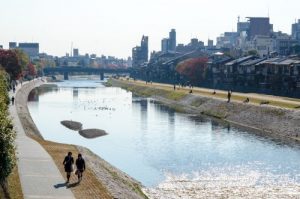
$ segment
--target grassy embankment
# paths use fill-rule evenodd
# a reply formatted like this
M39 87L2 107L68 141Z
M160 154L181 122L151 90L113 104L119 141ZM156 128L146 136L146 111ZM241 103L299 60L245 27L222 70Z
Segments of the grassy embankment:
M179 101L188 95L186 92L180 91L176 91L168 89L158 89L158 88L146 85L146 86L127 82L128 81L124 82L129 84L119 84L118 81L110 80L108 80L106 84L106 86L112 86L112 81L114 81L113 84L118 86L133 93L137 94L140 96L145 97L158 96L166 99L175 101ZM182 107L175 104L169 104L170 107L179 112L184 112L184 110Z
M263 102L268 102L268 106L269 105L282 108L294 109L298 109L300 108L299 104L295 104L295 102L300 102L300 100L299 99L283 97L267 97L264 95L258 95L256 96L251 93L247 95L250 100L251 104L258 105L259 105ZM191 89L186 87L184 88L178 88L177 86L176 92L174 91L173 86L173 85L157 83L147 84L143 81L134 81L131 79L128 80L122 79L119 80L135 85L140 85L144 87L154 88L158 89L162 89L168 91L172 91L177 94L172 94L176 96L179 95L186 95L190 90ZM218 99L227 100L227 92L225 91L218 91L213 95L211 89L199 88L195 87L194 89L193 87L193 94L200 95L206 97L214 98ZM242 103L246 98L247 94L245 93L233 93L231 100ZM149 95L147 94L152 94L152 92L148 93L148 91L145 91L145 96ZM195 102L195 105L197 105L197 102Z
M172 85L156 83L148 84L144 82L140 81L136 81L124 79L111 79L107 81L107 86L115 86L120 87L141 96L148 97L155 97L168 99L172 102L167 103L167 105L179 112L187 112L191 113L191 111L197 114L201 114L205 115L226 121L229 115L234 115L241 111L247 112L247 109L252 106L239 106L239 103L242 104L244 98L236 93L232 97L232 101L237 102L238 103L225 103L227 100L227 96L226 92L220 92L213 96L212 93L209 89L193 88L193 97L190 96L188 97L190 89L188 88L177 88L175 92ZM285 110L280 108L285 108L292 110L296 110L297 108L294 102L288 98L273 97L273 102L268 99L273 96L268 96L262 95L252 94L254 97L250 98L251 103L249 103L258 107L261 102L267 99L271 102L267 105L271 108L272 107L279 107L279 108L271 109L267 109L265 105L263 109L258 109L262 114L278 116L282 116L285 115ZM216 99L218 101L213 102L213 107L207 109L207 105L211 106L212 99ZM281 98L289 101L282 102ZM189 100L184 102L186 96ZM198 108L194 110L192 107ZM276 101L277 98L280 101ZM187 106L183 106L184 103ZM259 97L255 98L256 95Z

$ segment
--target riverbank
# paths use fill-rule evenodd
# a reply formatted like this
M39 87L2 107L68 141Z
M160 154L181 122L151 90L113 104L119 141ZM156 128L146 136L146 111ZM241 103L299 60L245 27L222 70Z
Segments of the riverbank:
M123 80L110 79L107 84L110 86L120 87L141 96L147 97L151 97L171 107L180 112L182 112L213 117L225 122L242 127L259 131L261 134L278 138L291 139L298 141L300 140L300 110L294 109L281 108L267 105L258 105L246 103L242 103L234 101L229 103L226 100L218 99L194 93L190 94L184 90L177 90L175 91L171 88L156 87L149 84L142 84L131 81Z
M82 153L87 163L87 168L83 180L80 185L72 184L70 188L76 198L130 198L134 199L147 198L141 190L143 186L138 182L123 172L114 167L87 149L79 146L55 143L44 140L39 130L34 123L30 115L27 104L28 95L32 89L43 84L41 81L33 81L26 84L20 89L16 95L16 102L17 110L20 120L27 135L41 144L44 148L52 157L62 175L65 177L65 174L63 166L61 162L68 151L72 151L75 156L78 153ZM70 180L76 182L75 176Z

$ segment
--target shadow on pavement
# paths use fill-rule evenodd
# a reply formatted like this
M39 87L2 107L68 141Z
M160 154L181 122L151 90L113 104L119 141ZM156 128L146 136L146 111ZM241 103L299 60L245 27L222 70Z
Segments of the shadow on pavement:
M67 185L67 188L72 188L77 186L78 185L80 184L77 182L76 183L72 183Z
M56 188L56 189L64 187L68 186L67 185L67 183L60 183L53 186Z

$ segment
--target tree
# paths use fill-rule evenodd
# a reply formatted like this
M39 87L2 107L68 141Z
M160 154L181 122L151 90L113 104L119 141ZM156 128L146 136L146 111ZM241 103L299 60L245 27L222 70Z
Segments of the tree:
M31 63L29 63L28 66L28 75L33 76L31 77L35 77L37 74L36 68L35 65L34 65Z
M13 53L14 51L18 59L19 63L21 66L22 70L26 69L26 68L30 62L29 56L22 50L20 49L15 49L14 48Z
M190 80L193 84L196 84L205 79L206 74L207 70L207 66L208 58L206 57L201 57L199 58L192 58L185 60L181 62L176 66L176 70L179 74L184 76Z
M10 76L13 79L17 79L19 78L22 71L22 68L20 64L17 56L15 52L16 51L8 50L0 50L0 64Z
M259 55L257 50L249 50L247 53L247 55L258 56Z

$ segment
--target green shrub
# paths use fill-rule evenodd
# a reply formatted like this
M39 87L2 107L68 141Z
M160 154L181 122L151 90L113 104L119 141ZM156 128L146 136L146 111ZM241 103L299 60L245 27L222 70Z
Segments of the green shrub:
M12 171L16 164L15 147L14 143L16 136L16 134L14 130L13 131L13 126L8 114L9 98L7 88L7 84L6 77L4 73L5 72L0 72L0 183L3 189L5 189L6 180L9 175Z

